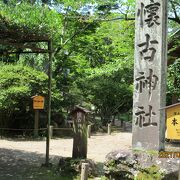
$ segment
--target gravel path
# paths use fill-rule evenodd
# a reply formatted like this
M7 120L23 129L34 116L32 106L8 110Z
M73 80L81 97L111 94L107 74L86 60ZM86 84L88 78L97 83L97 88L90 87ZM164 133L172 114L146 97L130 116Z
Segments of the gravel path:
M0 180L20 180L31 179L36 180L36 176L38 173L38 177L42 170L41 166L45 161L45 155L46 141L36 141L4 140L0 139ZM88 159L92 159L100 164L105 161L105 156L111 151L119 149L127 149L131 148L131 140L132 134L123 132L121 133L112 133L112 135L102 134L97 134L92 136L88 141ZM49 161L54 163L52 164L58 163L59 156L67 157L71 157L72 151L72 146L73 142L72 138L60 138L56 139L52 139L50 143L50 158L52 159ZM43 177L43 179L52 180L52 178Z
M91 136L91 137L88 141L88 158L92 159L97 162L104 162L105 158L106 155L111 151L119 149L128 149L131 147L131 143L132 133L123 132L121 133L112 133L112 135L102 134L98 134ZM45 156L46 141L20 141L4 140L0 140L0 151L2 151L2 149L15 150L27 152L32 153L41 154ZM71 157L72 153L72 146L73 142L72 138L67 139L59 138L57 139L52 139L50 143L50 155L60 156L67 157Z
M20 180L31 179L36 180L36 175L38 172L38 176L42 171L41 164L45 163L46 141L40 141L10 140L6 140L0 139L0 180ZM110 152L115 150L122 149L126 150L131 148L132 133L126 132L119 133L112 133L112 135L103 134L99 133L92 136L88 141L88 158L93 160L99 164L103 165L102 164L105 160L105 156ZM56 139L52 139L50 143L50 156L51 160L50 160L53 164L57 164L60 156L67 157L71 157L72 153L72 149L73 139L71 138L60 138ZM180 144L171 144L167 143L166 150L179 150ZM42 179L52 180L52 178L44 178Z

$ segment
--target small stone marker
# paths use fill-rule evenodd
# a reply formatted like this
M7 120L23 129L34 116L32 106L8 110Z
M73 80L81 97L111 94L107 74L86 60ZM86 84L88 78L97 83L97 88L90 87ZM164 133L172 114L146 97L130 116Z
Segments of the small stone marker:
M133 115L133 135L132 144L133 148L137 148L157 150L164 150L165 128L165 111L159 109L165 106L166 100L166 75L167 53L167 39L166 41L167 33L167 0L136 0L136 21L135 44L135 57L134 80L134 92Z
M109 123L108 126L108 135L111 135L111 123Z
M75 158L86 158L87 156L87 123L87 115L89 112L91 112L84 108L76 106L74 110L71 113L71 114L73 121L73 129L74 133L73 140L73 148L72 157Z
M87 163L82 163L81 172L81 180L88 180L88 174L89 164Z

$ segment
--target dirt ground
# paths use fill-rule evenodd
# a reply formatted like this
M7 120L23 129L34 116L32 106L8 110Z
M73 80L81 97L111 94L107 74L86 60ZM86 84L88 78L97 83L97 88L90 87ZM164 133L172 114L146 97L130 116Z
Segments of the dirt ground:
M16 140L14 139L0 139L0 180L18 180L31 179L56 180L56 178L50 178L46 177L39 178L41 174L43 174L41 166L45 161L46 144L46 140L33 141L29 141L21 139ZM132 133L128 132L120 132L118 133L112 133L110 136L105 133L99 133L92 135L90 139L88 139L88 155L87 153L88 158L93 160L101 165L102 170L103 162L105 161L105 157L109 152L120 149L126 150L131 148ZM57 139L52 139L50 142L50 160L53 164L57 164L60 156L67 157L71 157L72 153L72 149L73 139L71 138L59 138ZM179 143L166 143L166 150L179 151L180 145ZM62 180L63 180L67 180L63 177ZM70 180L70 178L66 179ZM74 180L74 178L71 179Z
M88 138L88 155L87 155L89 159L92 159L97 162L104 162L105 158L106 155L110 152L114 150L121 149L129 149L131 146L131 142L132 134L127 132L123 132L119 133L113 133L110 135L99 133L94 135L93 134L89 140ZM45 157L46 143L45 141L20 141L10 140L0 140L0 149L18 150L21 151L34 153L39 154L44 154ZM67 139L61 138L57 138L59 139L52 139L50 142L50 155L60 156L67 157L71 157L72 153L72 146L73 142L72 138L65 138Z
M0 180L14 180L35 179L36 173L41 173L41 168L40 170L41 164L45 163L46 141L31 141L8 139L10 140L4 139L0 139ZM119 133L113 133L110 135L100 133L93 135L88 140L88 158L102 164L105 160L105 156L110 152L114 150L121 149L127 149L131 148L131 142L132 134L128 132L123 132ZM60 156L67 157L71 157L72 153L72 146L73 142L72 138L60 138L56 139L52 139L50 143L50 162L57 164ZM43 177L42 180L47 179Z

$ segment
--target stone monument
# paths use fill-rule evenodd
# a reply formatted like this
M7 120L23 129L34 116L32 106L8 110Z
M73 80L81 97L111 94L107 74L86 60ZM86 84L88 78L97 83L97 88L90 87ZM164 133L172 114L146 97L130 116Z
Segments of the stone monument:
M167 33L167 0L136 0L136 18L135 41L135 56L134 79L134 92L133 115L133 135L132 144L133 148L160 150L164 150L165 122L165 111L159 109L165 106L166 102L166 78L167 56L167 39L166 41Z
M73 120L73 148L72 157L75 158L82 158L86 159L87 155L87 128L88 120L87 115L91 112L86 109L82 107L76 106L74 110L71 112L71 116Z

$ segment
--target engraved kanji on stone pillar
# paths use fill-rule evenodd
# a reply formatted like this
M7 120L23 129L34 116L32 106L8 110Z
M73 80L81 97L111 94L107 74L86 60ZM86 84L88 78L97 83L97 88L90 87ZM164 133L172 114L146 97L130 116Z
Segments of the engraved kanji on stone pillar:
M160 150L164 149L165 120L165 114L164 110L160 110L160 108L165 106L166 98L166 84L167 44L166 35L167 37L167 0L136 0L136 18L135 53L134 79L133 118L133 137L132 144L133 148L152 149L156 150Z

